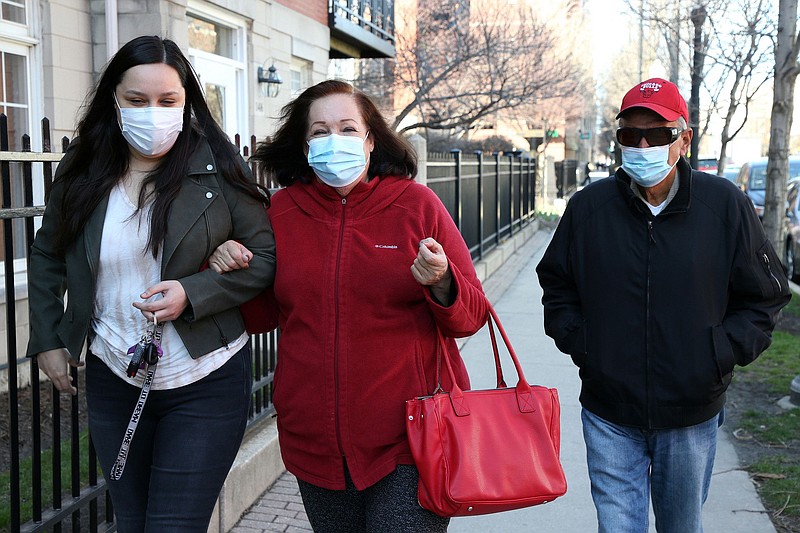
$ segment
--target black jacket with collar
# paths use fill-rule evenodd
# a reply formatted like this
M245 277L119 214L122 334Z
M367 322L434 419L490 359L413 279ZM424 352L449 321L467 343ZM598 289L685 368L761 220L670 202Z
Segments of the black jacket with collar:
M545 331L579 368L582 382L581 403L589 411L615 424L651 429L685 427L710 419L722 409L735 364L747 365L769 346L778 311L789 301L790 293L783 268L747 197L731 183L719 177L692 170L683 157L678 163L679 188L676 195L658 216L654 216L630 188L630 178L620 169L614 177L590 185L572 197L537 270L543 293Z

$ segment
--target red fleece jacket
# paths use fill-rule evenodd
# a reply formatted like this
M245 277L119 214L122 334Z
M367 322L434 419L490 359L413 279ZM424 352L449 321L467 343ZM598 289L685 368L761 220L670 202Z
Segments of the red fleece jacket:
M412 397L428 395L435 389L436 324L447 338L447 349L461 387L468 388L468 377L453 337L470 336L484 325L489 311L468 250L450 215L432 190L406 178L376 178L358 185L344 200L331 188L318 183L297 183L274 194L268 211L276 241L277 268L273 290L281 332L275 376L274 403L277 413L281 453L287 469L302 480L327 489L345 489L343 464L345 460L355 486L361 491L393 471L397 464L414 464L405 435L404 402ZM443 246L452 271L456 297L451 306L443 307L412 276L410 268L417 254L420 240L431 236Z

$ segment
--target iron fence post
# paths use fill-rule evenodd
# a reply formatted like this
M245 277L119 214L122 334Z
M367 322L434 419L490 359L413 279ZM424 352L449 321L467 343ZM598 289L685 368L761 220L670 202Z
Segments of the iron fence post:
M500 182L500 152L494 152L493 155L495 159L495 199L496 203L495 210L496 221L495 244L499 246L500 239L501 217Z
M517 173L518 179L516 187L517 195L518 195L515 202L518 212L519 229L522 228L524 218L523 213L524 189L522 155L519 151L514 153L516 161Z
M514 154L508 154L508 235L513 238L514 234Z
M18 531L21 523L20 494L19 419L17 390L15 386L9 386L9 434L11 450L10 464L11 530ZM6 302L15 302L13 275L13 253L12 220L7 219L3 221L5 284L5 294ZM6 305L6 330L8 334L6 340L6 348L8 356L8 383L16 385L17 381L16 352L16 327L15 304ZM0 166L0 171L2 175L2 207L11 208L11 188L10 163L4 160ZM0 151L9 151L8 126L8 120L6 114L0 114Z
M454 155L455 167L455 223L460 233L462 230L462 197L461 193L462 181L462 172L461 165L462 153L460 149L454 149L449 152Z
M477 177L478 216L479 222L478 235L479 247L479 259L482 259L484 254L484 206L483 183L483 152L480 150L473 152L477 157L478 172Z
M535 160L531 157L527 157L527 174L528 192L527 199L529 219L534 218L534 205L535 183L533 171L534 167L532 163Z

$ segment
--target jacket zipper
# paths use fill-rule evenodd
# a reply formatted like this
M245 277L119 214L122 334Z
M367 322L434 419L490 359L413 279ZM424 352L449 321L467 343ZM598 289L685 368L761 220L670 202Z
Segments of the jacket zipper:
M210 222L208 216L207 210L203 210L203 216L207 233L207 246L205 256L207 258L209 258L211 254L211 247L212 237L211 233ZM226 349L229 348L229 344L228 339L218 321L215 315L212 315L211 318L217 329L220 336L221 343L225 345Z
M782 287L780 282L778 278L776 277L771 269L771 266L769 258L767 254L763 252L762 256L765 267L770 277L774 280L776 285L777 285L778 293L782 292Z
M207 210L204 210L203 215L205 223L207 234L207 246L205 256L207 258L209 258L211 254L211 237L212 239L211 233L210 222L208 216Z
M346 211L345 211L347 200L343 197L341 201L342 207L342 211L339 235L334 283L335 288L334 293L335 317L334 326L335 326L334 351L334 373L335 409L334 418L337 442L341 457L345 458L342 442L339 414L339 370L338 366L339 352L339 294L340 266L342 254L343 241Z
M87 242L84 235L84 248L90 272L92 283L91 291L90 294L95 294L97 279L96 281L97 266L94 261ZM92 344L94 336L91 326L91 318L90 316L89 323L86 335L87 351L89 346ZM70 317L71 321L74 317L74 311Z
M96 282L96 266L93 260L93 258L86 241L84 236L84 248L91 275L93 282ZM94 292L94 287L92 289Z
M652 425L650 378L651 371L650 358L650 340L649 336L651 296L651 276L652 246L656 243L653 232L653 220L647 220L649 242L647 259L646 296L646 311L645 334L645 369L646 367L645 380L646 408L647 416L647 424L648 430Z

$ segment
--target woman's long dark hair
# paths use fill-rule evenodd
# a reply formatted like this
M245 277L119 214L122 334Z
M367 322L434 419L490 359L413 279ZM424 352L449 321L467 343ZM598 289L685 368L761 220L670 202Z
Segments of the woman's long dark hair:
M308 180L313 178L314 174L308 163L304 150L307 136L309 110L312 103L321 98L336 94L348 94L354 97L374 144L374 148L370 156L368 176L416 176L417 168L416 154L411 144L389 128L385 120L375 105L369 97L346 82L335 80L326 80L307 89L282 109L280 125L275 135L260 143L251 158L257 162L261 171L271 176L282 186L289 186L297 180Z
M151 227L147 246L155 258L167 232L167 222L172 205L186 176L190 157L203 137L207 140L214 154L219 172L236 187L266 204L267 199L258 187L246 177L235 149L213 118L205 100L197 76L188 60L173 41L155 36L140 36L126 43L109 62L92 92L88 95L84 113L77 128L76 153L63 162L66 168L59 168L59 179L65 184L61 210L61 231L56 246L63 253L78 237L94 210L111 189L128 170L130 149L120 130L114 100L114 91L127 70L138 65L162 63L176 69L186 94L182 130L173 146L161 160L156 169L145 178L140 191L138 206L142 208L152 194L153 202L150 218Z

